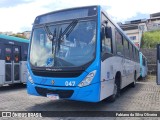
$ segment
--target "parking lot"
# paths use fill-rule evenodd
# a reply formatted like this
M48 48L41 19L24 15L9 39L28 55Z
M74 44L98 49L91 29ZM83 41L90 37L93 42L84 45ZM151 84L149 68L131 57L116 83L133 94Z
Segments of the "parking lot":
M156 77L154 76L150 76L145 80L138 81L135 88L128 87L123 90L122 91L121 96L113 103L108 102L104 101L97 103L90 103L75 101L61 100L57 101L53 101L45 97L39 97L28 95L26 91L26 85L8 86L4 86L0 88L0 110L3 111L160 111L160 86L156 85ZM70 120L75 119L75 118L69 117L63 118L59 117L54 119L58 119L64 120L62 119ZM112 119L117 119L115 120L124 119L129 119L125 117L126 118L109 118ZM148 119L153 119L157 120L159 118L152 117L154 118L148 118ZM143 118L131 118L134 119L145 119ZM100 119L107 119L105 118L99 118ZM87 119L91 119L89 118L84 118ZM97 119L97 118L93 118L93 119Z

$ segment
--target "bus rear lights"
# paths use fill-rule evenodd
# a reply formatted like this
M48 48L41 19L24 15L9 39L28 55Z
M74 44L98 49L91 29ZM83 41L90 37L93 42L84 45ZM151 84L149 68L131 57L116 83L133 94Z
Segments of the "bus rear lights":
M85 79L77 86L82 87L89 85L93 79L96 73L96 70L95 70L91 72L85 77Z

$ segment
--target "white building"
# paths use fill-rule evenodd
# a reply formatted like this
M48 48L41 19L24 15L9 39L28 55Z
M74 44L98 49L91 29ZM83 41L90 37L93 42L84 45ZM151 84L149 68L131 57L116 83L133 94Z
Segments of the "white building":
M135 44L136 46L140 47L141 45L141 40L143 33L143 32L156 30L160 30L160 12L158 13L150 14L150 18L148 19L143 19L130 21L126 21L125 24L119 24L119 25L126 33Z
M30 39L31 33L31 31L24 31L22 34L28 39Z
M147 27L146 22L148 20L144 19L139 19L141 20L126 21L125 24L119 24L119 25L128 36L132 41L133 42L134 42L137 47L140 47L141 45L141 40L143 32L147 31Z
M160 12L158 13L150 14L150 19L147 20L147 27L149 31L156 30L160 30Z

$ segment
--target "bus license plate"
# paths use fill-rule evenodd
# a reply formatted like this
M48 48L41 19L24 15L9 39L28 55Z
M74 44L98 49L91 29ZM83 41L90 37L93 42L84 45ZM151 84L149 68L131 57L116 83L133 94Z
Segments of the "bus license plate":
M57 94L47 94L47 97L51 99L52 100L59 100L59 95Z

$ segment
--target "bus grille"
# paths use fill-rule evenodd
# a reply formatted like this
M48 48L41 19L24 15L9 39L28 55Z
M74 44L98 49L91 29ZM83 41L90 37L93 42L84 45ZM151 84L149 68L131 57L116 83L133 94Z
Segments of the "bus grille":
M72 90L52 90L44 88L39 87L35 87L36 91L42 96L47 96L48 93L53 94L58 94L60 98L70 98L72 95L74 91Z

